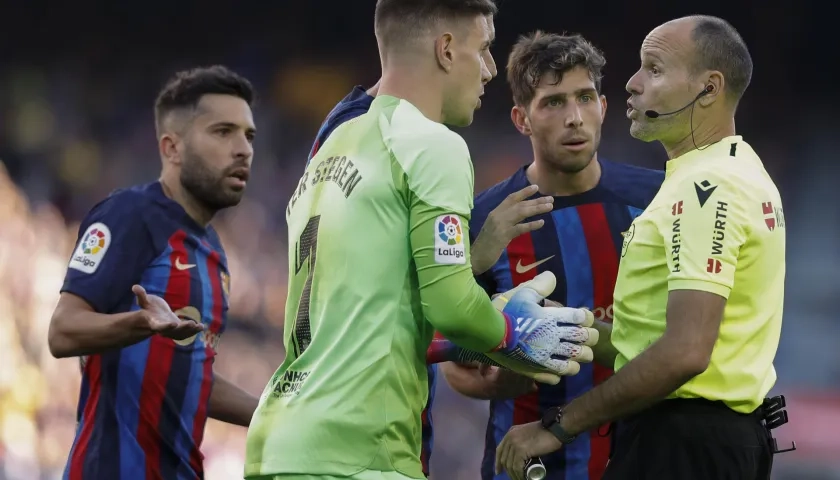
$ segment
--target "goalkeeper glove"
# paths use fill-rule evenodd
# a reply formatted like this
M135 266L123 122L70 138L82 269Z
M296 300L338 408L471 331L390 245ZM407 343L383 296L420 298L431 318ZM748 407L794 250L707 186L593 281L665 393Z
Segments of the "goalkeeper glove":
M546 272L493 299L494 306L503 313L506 323L505 337L495 350L486 354L493 361L516 372L530 377L542 383L558 384L562 376L576 375L580 369L580 362L588 363L593 360L592 346L598 342L598 331L590 327L594 322L594 315L586 309L562 307L540 307L539 302L551 293L556 285L556 279L551 272Z

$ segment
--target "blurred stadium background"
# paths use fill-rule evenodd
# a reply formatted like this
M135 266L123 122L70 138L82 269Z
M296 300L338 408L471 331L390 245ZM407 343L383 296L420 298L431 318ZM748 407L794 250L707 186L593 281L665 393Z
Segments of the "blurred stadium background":
M174 70L221 62L249 77L261 94L255 117L259 128L253 176L245 202L216 219L230 258L233 279L231 320L217 363L218 370L257 395L281 360L287 268L284 209L321 119L354 84L372 85L380 71L372 29L373 0L245 3L148 0L144 2L4 0L0 16L0 480L58 479L73 435L79 378L78 361L52 359L46 346L46 331L82 215L114 188L155 179L159 169L152 119L152 104L156 91ZM605 124L601 153L605 158L661 169L665 157L661 147L636 142L626 132L624 83L638 67L638 48L645 34L662 21L692 13L718 14L736 25L751 48L756 71L737 118L739 132L756 148L782 191L786 211L788 244L784 334L776 361L779 377L776 392L787 394L792 421L777 434L783 444L796 439L800 450L778 458L774 479L840 479L840 335L836 309L840 280L838 150L837 94L828 47L834 37L832 16L820 15L816 2L702 2L702 11L688 1L606 2L560 2L544 0L508 0L497 20L498 40L493 51L501 70L515 36L533 29L583 33L607 54L605 92L612 107ZM487 412L486 403L461 399L439 381L433 471L434 480L477 480ZM488 86L488 95L474 125L463 131L473 153L477 191L498 182L530 159L529 143L515 132L509 121L510 95L502 75ZM204 444L208 480L241 478L245 430L210 421Z

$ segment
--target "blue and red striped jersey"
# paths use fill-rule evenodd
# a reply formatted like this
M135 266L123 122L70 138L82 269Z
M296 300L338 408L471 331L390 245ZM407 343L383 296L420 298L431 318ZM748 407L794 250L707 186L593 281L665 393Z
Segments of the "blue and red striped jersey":
M370 96L363 87L357 86L338 103L328 115L319 130L309 155L307 163L316 155L319 149L327 140L330 134L343 123L366 113L369 109L374 97ZM422 438L421 461L424 474L429 477L429 464L432 450L433 438L432 413L436 383L437 365L431 365L427 366L429 388L428 401L421 414L422 426Z
M317 153L320 148L336 128L345 122L355 118L365 113L369 110L374 97L368 95L366 90L362 86L357 86L337 104L333 108L327 116L319 129L308 157L307 164Z
M478 278L480 284L491 294L506 291L544 271L551 271L557 276L557 287L549 298L571 307L585 307L593 311L597 319L612 322L613 293L624 233L654 197L664 179L664 172L599 160L602 168L601 178L596 188L581 194L555 198L553 211L527 220L543 219L545 223L541 229L514 238L492 269ZM612 370L593 364L582 364L579 375L566 377L556 386L540 384L538 391L510 400L491 400L482 473L483 480L508 479L507 475L494 475L495 449L511 426L538 420L547 408L567 403L612 375ZM601 478L609 453L608 427L604 425L597 433L582 433L576 441L557 452L541 457L547 469L547 480L592 480ZM530 185L525 173L527 167L523 167L512 176L477 196L470 226L471 236L477 236L489 214L510 194Z
M162 297L179 316L205 323L206 330L195 337L178 342L156 335L134 345L82 358L82 383L77 415L78 426L63 478L69 480L117 480L122 479L191 480L204 478L200 447L204 431L213 379L213 364L219 340L225 328L228 307L229 277L225 255L219 239L212 227L202 227L191 219L180 205L165 196L160 183L156 182L114 192L90 211L81 226L78 246L72 257L61 291L80 296L99 313L112 314L139 309L130 287L141 284L149 294Z

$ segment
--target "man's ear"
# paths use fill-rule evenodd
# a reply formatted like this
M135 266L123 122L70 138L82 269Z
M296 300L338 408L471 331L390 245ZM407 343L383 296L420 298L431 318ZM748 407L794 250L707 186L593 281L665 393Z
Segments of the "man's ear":
M450 72L453 66L453 54L452 50L454 38L451 32L446 32L438 37L435 42L435 47L436 59L441 69L448 73Z
M725 78L721 72L717 71L711 71L708 75L704 88L705 93L698 101L700 105L705 107L711 105L720 98L723 98L723 91L725 84Z
M602 124L605 119L606 114L607 110L607 100L605 95L600 95L599 99L601 104L602 110Z
M511 120L518 131L525 136L531 136L532 134L529 117L525 108L516 104L511 111Z
M164 162L175 165L180 165L182 161L181 154L181 147L182 141L179 135L169 132L163 132L159 138L159 152Z

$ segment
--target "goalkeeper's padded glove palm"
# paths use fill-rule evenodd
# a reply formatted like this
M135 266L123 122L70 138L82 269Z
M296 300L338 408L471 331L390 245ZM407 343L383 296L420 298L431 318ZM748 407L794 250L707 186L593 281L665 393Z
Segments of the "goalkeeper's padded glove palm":
M580 370L579 362L587 363L593 360L592 346L598 342L598 331L590 327L594 322L594 316L590 310L564 307L542 307L538 304L555 289L557 278L550 272L545 272L532 279L494 298L493 303L502 313L507 323L505 337L497 349L486 354L490 359L516 372L530 377L542 383L558 384L562 376L576 375Z

